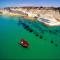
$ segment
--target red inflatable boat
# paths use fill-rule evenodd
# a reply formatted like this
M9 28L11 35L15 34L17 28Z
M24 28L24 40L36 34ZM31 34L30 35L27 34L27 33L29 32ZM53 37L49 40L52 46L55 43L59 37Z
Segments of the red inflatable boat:
M27 48L29 45L29 43L23 39L21 39L19 44L22 45L22 46Z

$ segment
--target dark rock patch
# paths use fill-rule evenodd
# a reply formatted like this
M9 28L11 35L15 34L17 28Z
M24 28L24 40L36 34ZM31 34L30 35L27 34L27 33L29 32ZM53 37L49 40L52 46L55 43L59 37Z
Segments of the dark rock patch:
M24 23L20 23L24 26L26 26L26 24Z
M26 28L27 31L31 30L29 29L31 28Z
M50 33L53 31L49 30Z
M25 29L30 27L28 26L24 26Z
M36 36L39 36L37 33Z
M22 24L21 23L20 19L18 22L18 25Z
M33 32L32 28L31 30L30 28L29 32Z
M51 43L54 43L52 40Z
M46 40L45 38L44 40Z
M56 30L54 31L58 32L58 30Z
M55 43L55 47L58 47L57 43L56 45Z
M43 37L44 36L40 35L40 39L43 39Z

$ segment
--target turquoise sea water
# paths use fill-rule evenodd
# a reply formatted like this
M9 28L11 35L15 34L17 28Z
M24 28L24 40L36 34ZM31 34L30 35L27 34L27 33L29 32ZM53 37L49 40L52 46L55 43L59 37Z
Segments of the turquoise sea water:
M18 17L14 17L0 16L0 59L60 59L60 26L54 27L48 27L41 23L37 21L36 22L32 22L28 20L21 18L20 17L20 22L22 22L26 24L32 29L33 29L33 32L29 32L29 29L27 32L26 28L25 30L22 24L18 25L19 23L19 18ZM28 41L29 43L29 48L24 48L18 44L20 40L21 38L22 40L22 38ZM39 36L36 36L37 33Z

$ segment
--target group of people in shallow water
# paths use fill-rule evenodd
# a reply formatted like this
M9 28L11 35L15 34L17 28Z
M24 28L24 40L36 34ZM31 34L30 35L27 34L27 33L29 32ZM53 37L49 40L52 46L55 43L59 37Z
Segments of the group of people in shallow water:
M23 27L24 27L24 29L26 29L27 31L32 32L35 34L35 36L39 36L40 39L43 39L43 35L38 34L32 29L28 25L21 21L19 18L18 25L22 24ZM50 33L56 33L58 30L55 31L55 32L52 31L52 30L49 30ZM52 44L55 42L51 41ZM55 44L56 47L59 45ZM46 39L44 39L45 41ZM41 32L42 32L42 31ZM43 34L43 33L42 33Z

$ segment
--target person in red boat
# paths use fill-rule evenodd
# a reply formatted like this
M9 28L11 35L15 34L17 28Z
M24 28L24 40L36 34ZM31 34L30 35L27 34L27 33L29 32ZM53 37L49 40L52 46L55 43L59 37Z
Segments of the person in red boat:
M29 43L23 39L21 39L19 43L21 45L26 48L29 46Z

